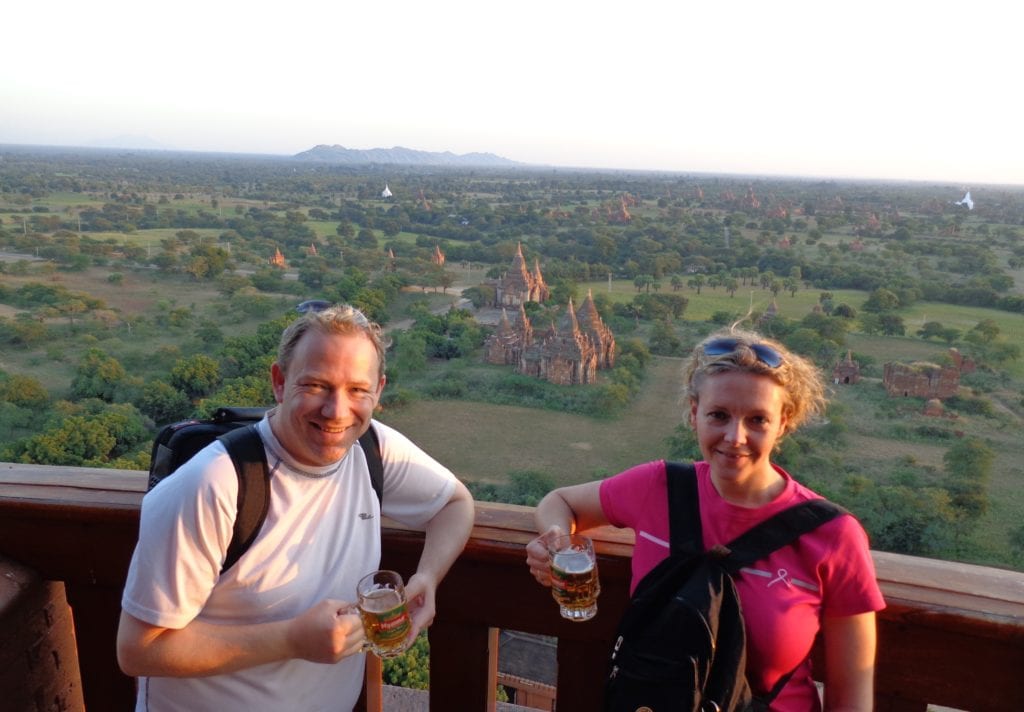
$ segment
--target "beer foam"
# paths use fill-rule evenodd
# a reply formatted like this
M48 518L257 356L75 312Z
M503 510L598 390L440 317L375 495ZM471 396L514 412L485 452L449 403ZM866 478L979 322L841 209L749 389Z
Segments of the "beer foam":
M553 566L568 574L577 574L589 572L594 565L587 553L574 550L569 550L556 553L553 558Z
M384 613L396 608L402 604L402 598L398 591L391 589L377 589L364 594L359 605L363 609L368 612L377 613Z

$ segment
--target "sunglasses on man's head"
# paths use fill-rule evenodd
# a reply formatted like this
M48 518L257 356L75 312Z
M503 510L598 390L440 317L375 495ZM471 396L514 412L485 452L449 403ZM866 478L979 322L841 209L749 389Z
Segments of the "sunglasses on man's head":
M296 306L296 311L301 314L304 314L308 312L320 312L329 308L332 304L331 302L324 300L313 299L315 300L306 300Z
M784 358L777 350L763 343L743 343L754 353L757 360L771 368L778 368L783 364ZM710 341L702 346L704 353L709 356L722 356L734 353L743 342L733 338L721 338Z

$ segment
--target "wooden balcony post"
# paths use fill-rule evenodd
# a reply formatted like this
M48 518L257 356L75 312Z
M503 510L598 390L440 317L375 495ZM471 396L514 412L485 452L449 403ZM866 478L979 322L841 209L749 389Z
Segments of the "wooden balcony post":
M41 581L37 573L18 563L0 556L0 673L0 708L14 710L56 709L68 712L85 712L74 625L61 583Z
M431 644L430 667L430 710L464 710L468 712L493 712L496 708L498 629L487 627L436 622L428 630L428 638Z
M354 708L354 712L383 712L383 694L382 681L383 665L381 659L374 655L367 653L363 688Z

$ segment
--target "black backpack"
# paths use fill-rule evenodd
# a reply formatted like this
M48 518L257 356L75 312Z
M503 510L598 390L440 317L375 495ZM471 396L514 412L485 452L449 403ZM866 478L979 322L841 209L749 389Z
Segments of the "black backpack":
M725 547L717 546L705 553L701 531L696 473L693 466L666 462L670 524L670 555L653 568L638 584L617 631L605 693L605 712L676 712L724 712L764 710L790 679L792 672L784 676L772 690L753 692L746 679L746 635L740 603L731 575L847 511L825 499L811 500L794 506L753 527Z
M232 459L239 482L236 519L221 573L233 566L256 538L268 512L270 492L270 474L263 443L256 429L256 423L267 413L267 408L253 407L219 408L209 420L190 419L167 425L156 436L152 449L147 492L215 439L221 440ZM371 482L379 502L382 501L383 471L379 439L372 425L359 440L367 459Z

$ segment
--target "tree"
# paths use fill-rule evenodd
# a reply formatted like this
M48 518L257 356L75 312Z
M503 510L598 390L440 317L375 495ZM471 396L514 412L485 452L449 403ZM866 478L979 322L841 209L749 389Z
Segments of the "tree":
M256 375L248 375L232 379L200 401L197 410L198 417L211 417L216 409L225 405L256 407L265 407L274 402L274 398L269 379L263 373Z
M833 316L849 320L855 319L857 316L857 311L852 307L844 303L837 304L832 311Z
M344 238L350 238L354 237L356 233L355 228L351 222L347 220L343 220L337 225L336 230L337 235Z
M509 472L509 479L506 502L512 504L516 504L528 506L536 506L547 493L554 489L556 485L554 480L549 474L531 470L521 470Z
M86 312L88 308L87 304L82 299L71 299L58 305L57 308L60 313L67 316L72 331L75 331L75 323L74 319L76 314L80 314Z
M172 422L183 419L189 415L192 408L191 402L186 394L162 380L153 380L147 382L143 387L136 404L140 411L152 419L158 425ZM236 402L231 405L242 405Z
M42 411L49 402L50 397L45 387L34 377L17 374L8 376L0 371L0 401L10 403L19 407Z
M881 330L883 334L892 336L899 335L904 335L905 331L905 327L902 317L894 314L882 314L880 317Z
M480 285L478 286L470 287L462 291L462 296L469 300L477 310L478 309L494 303L495 297L495 288L490 285Z
M954 513L957 526L957 533L962 536L975 527L979 521L987 512L989 508L988 489L995 454L985 442L975 437L966 437L959 440L947 450L943 458L946 473L945 486L950 495L950 505Z
M378 247L378 239L372 229L364 228L359 231L355 241L358 246L369 249L374 249Z
M687 281L688 286L696 290L697 294L700 295L701 289L706 282L706 278L701 274L696 274L691 278Z
M99 466L103 464L116 443L114 436L95 419L78 416L67 417L58 427L30 438L24 445L20 461L38 464L81 466Z
M195 400L212 392L219 385L221 378L219 365L217 361L210 357L203 354L197 354L187 358L180 359L171 370L170 377L170 383L176 388L184 392L190 399Z
M965 339L971 343L980 344L984 344L993 342L998 338L1001 333L1000 327L992 319L984 319L979 322L965 335Z
M211 244L204 244L200 243L193 246L188 257L185 261L185 269L197 280L215 279L227 269L230 257L229 253L224 249Z
M319 255L308 257L303 261L298 271L298 280L312 291L318 290L324 286L328 273L328 264L326 259Z
M128 375L121 363L98 348L90 348L83 355L76 368L70 387L72 397L78 400L88 398L98 398L111 403L118 399L119 389L126 384Z
M944 328L941 322L935 321L930 321L923 323L921 328L915 333L923 339L928 339L934 337L941 338Z
M455 283L456 278L455 274L447 270L442 270L438 276L438 280L442 290L443 294L447 294L447 290Z
M824 291L819 294L819 303L822 309L825 314L831 314L834 308L834 296L832 292Z
M1008 534L1008 540L1012 549L1014 557L1019 563L1024 563L1024 525L1020 525L1010 530Z
M844 485L844 504L859 514L871 538L873 547L886 551L911 555L936 557L945 552L950 541L951 512L947 493L939 488L892 485L878 485L865 478L850 478ZM855 489L859 490L856 495L849 494Z
M653 354L672 356L678 355L682 347L682 343L676 334L673 324L669 318L665 317L656 321L652 328L650 339L650 349Z
M875 313L880 313L894 310L900 306L900 302L898 296L893 292L887 289L879 287L873 291L861 308L865 311Z
M127 454L148 440L149 433L136 409L128 404L107 405L97 401L92 402L98 405L79 409L83 413L66 416L42 433L33 436L20 445L13 448L19 461L28 463L96 467L108 466L111 461Z
M395 335L393 345L394 356L389 357L389 372L396 374L397 378L422 372L426 365L426 336L422 333L414 330L401 332Z
M427 634L424 632L417 636L410 648L399 656L383 660L383 679L386 684L413 689L424 690L429 689L429 679L430 665L429 644Z

